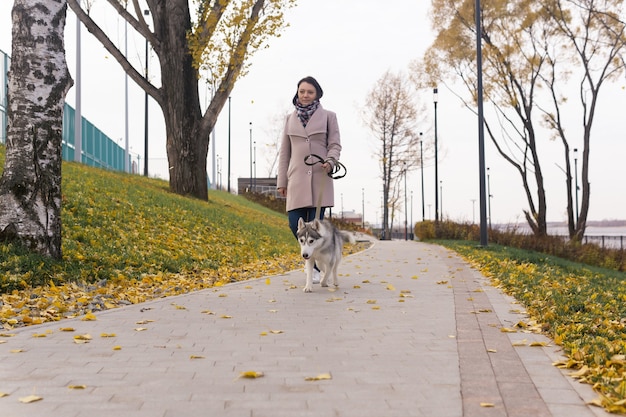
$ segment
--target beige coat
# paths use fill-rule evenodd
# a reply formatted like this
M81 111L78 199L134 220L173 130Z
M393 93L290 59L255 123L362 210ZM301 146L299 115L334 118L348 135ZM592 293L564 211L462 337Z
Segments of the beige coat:
M304 158L311 154L319 155L322 159L332 158L339 160L341 149L340 136L336 113L326 110L320 105L304 128L295 111L287 117L283 133L279 155L279 162L277 184L277 188L287 188L286 211L307 207L316 207L319 193L321 186L321 181L325 181L321 203L322 207L334 207L334 196L333 181L326 173L320 163L308 167L304 162Z

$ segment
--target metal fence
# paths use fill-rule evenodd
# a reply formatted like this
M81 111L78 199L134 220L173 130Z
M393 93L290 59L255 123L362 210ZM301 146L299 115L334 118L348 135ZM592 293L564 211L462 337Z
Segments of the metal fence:
M121 171L125 171L125 150L85 118L81 117L82 142L81 162L87 165ZM10 65L10 57L0 49L0 143L6 143L7 135L7 124L8 120L7 111L8 106L7 97L8 73ZM75 161L75 110L66 103L64 106L62 140L62 156L64 160Z

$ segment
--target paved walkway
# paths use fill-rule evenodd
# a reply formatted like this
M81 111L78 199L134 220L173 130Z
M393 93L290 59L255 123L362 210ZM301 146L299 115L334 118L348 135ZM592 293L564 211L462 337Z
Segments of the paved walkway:
M436 417L589 417L609 415L585 403L596 397L589 386L578 383L550 364L559 358L559 347L529 347L531 341L550 341L537 334L500 332L500 327L512 327L525 317L518 312L521 307L489 285L488 281L454 254L441 247L415 242L377 242L369 250L346 258L340 269L340 288L335 291L315 286L313 293L303 294L304 273L299 271L98 313L96 321L69 320L16 330L0 344L0 391L10 395L0 398L0 417L109 417L113 416L180 417L220 416L235 417L409 417L413 416ZM263 372L265 376L254 379L239 378L246 371ZM44 399L26 404L17 400L32 394ZM75 344L75 335L92 335L89 343ZM513 341L527 340L526 346L513 347ZM60 331L71 326L74 332Z

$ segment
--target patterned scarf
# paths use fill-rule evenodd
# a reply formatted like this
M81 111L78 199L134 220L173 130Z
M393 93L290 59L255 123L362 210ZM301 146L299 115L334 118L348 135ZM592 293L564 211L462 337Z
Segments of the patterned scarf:
M312 114L316 111L320 104L319 100L315 100L310 104L305 106L301 104L298 100L296 104L296 108L297 116L305 128Z

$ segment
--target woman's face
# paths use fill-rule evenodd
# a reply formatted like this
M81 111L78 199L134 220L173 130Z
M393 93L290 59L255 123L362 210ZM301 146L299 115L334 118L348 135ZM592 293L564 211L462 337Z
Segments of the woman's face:
M298 99L301 104L306 106L310 104L317 98L316 90L313 85L306 82L301 82L298 88Z

